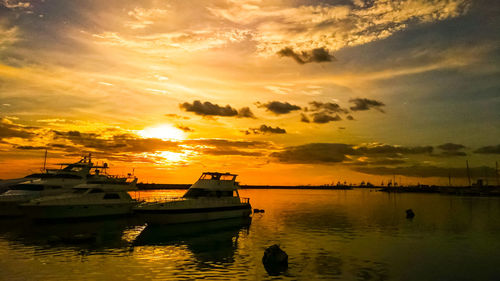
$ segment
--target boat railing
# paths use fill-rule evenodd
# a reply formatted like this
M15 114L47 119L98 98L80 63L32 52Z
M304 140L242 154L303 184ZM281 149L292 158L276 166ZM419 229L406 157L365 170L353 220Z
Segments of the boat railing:
M162 204L172 202L184 202L182 203L184 206L191 205L195 206L201 203L197 200L192 200L188 198L180 197L157 197L159 196L153 197L140 197L142 204ZM238 200L240 204L249 204L249 198L237 197L202 197L202 200L206 203L226 203L233 204ZM179 206L175 204L168 204L161 207L170 207L175 208Z

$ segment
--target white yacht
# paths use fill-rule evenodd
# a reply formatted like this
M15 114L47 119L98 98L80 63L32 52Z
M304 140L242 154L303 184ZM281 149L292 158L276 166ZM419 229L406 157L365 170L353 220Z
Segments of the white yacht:
M73 186L86 182L89 177L92 168L100 168L93 165L90 158L83 157L79 162L68 164L60 164L65 167L58 169L48 169L43 173L32 174L24 178L24 180L9 187L9 190L0 195L0 216L19 216L23 214L19 208L19 204L24 203L36 198L69 192ZM108 168L106 164L104 168Z
M193 222L243 217L248 217L251 213L251 206L248 198L240 198L238 191L238 184L235 180L238 175L227 173L219 173L207 172L202 174L198 181L193 184L183 196L182 198L177 199L152 202L145 202L140 204L134 208L135 212L143 216L144 220L149 224L167 224Z
M29 217L35 219L63 219L126 215L132 213L132 207L138 204L137 200L132 199L128 192L136 189L137 178L116 177L105 175L95 175L85 183L76 186L72 188L72 192L54 196L48 196L32 200L28 203L21 204L20 209Z

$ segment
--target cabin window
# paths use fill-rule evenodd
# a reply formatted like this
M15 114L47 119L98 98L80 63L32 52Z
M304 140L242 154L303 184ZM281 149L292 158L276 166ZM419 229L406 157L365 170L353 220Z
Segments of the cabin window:
M233 175L221 175L220 178L220 180L231 181L233 180L235 176Z
M188 198L194 198L201 197L210 196L210 191L206 190L207 189L194 188L190 188L184 195L183 197Z
M232 197L233 195L233 191L220 191L222 190L213 191L204 189L196 188L190 188L185 194L183 197L186 198L208 197Z
M102 189L96 188L97 189L93 189L88 193L101 193L104 191Z
M35 191L40 191L44 190L44 186L43 185L35 184L17 184L19 185L15 185L10 189L14 190L18 190Z
M115 193L106 193L103 198L104 199L120 199L120 198L119 194Z
M63 186L51 185L46 187L49 187L47 188L54 189L61 189L62 187Z

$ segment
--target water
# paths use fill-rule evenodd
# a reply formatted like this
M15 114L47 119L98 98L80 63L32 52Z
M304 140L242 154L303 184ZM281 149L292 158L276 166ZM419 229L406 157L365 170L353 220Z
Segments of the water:
M500 272L500 198L459 197L434 194L389 194L367 190L241 190L241 196L250 197L253 208L265 209L265 213L254 215L251 221L235 220L151 228L135 218L67 223L36 224L21 220L0 220L0 280L193 280L197 279L216 280L498 280ZM265 248L276 243L289 254L289 270L280 276L269 276L261 262ZM142 192L141 196L161 195L178 196L185 191ZM410 207L417 213L413 220L406 220L404 211Z

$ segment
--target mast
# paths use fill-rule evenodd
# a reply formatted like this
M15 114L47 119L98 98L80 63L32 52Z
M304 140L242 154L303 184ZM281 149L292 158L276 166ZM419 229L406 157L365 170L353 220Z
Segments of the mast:
M497 187L500 187L499 177L498 168L498 161L496 161L496 167L495 171L496 177Z
M47 170L46 169L46 165L47 155L48 152L46 148L44 158L43 171Z
M471 178L469 168L468 160L466 160L466 162L467 174L469 187L472 186L471 182Z

